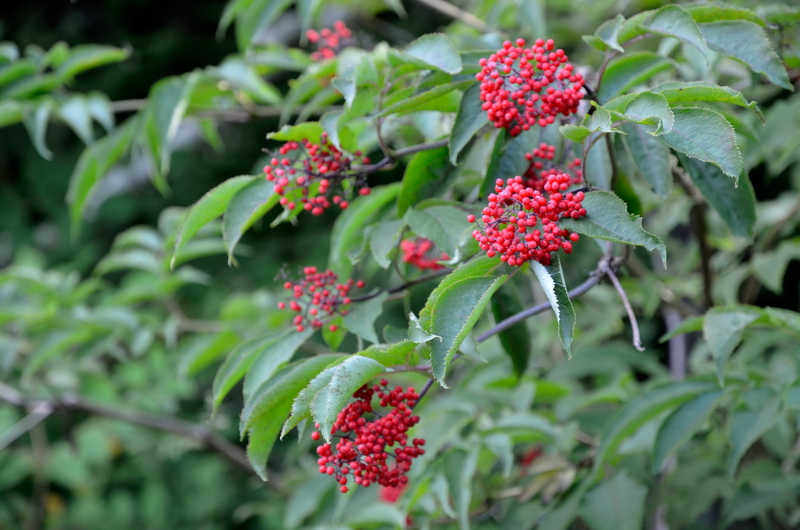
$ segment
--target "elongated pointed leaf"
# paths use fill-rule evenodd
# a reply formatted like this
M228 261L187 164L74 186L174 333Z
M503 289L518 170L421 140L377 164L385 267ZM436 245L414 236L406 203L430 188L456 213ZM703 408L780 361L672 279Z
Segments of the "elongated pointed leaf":
M666 265L666 248L663 242L657 237L645 231L642 227L641 218L628 214L626 204L613 193L602 191L594 191L586 194L582 205L587 211L587 215L576 220L565 218L558 222L561 226L575 232L600 239L624 243L645 247L648 251L657 250Z
M233 87L243 91L257 102L272 105L276 105L280 104L282 98L280 92L272 85L260 77L252 65L248 64L238 57L234 56L227 59L217 68L208 70L214 75L229 82Z
M504 350L511 360L514 371L520 378L527 368L530 355L531 339L527 326L523 321L499 333L498 337ZM491 307L497 323L520 312L524 309L516 289L512 288L510 283L507 283L494 294L491 299Z
M488 118L486 112L482 108L482 103L479 98L480 92L480 84L476 83L467 88L464 92L448 142L449 158L451 164L456 165L459 154L471 139L484 125L488 124Z
M253 181L236 192L225 210L223 220L223 236L228 255L228 265L235 264L234 251L243 234L270 210L279 203L280 196L274 192L274 183L262 178L255 177Z
M672 62L651 52L639 52L624 55L616 58L609 62L607 69L604 73L602 83L598 91L598 99L601 104L605 103L615 96L637 85L645 82L656 74L672 67Z
M625 108L624 115L628 118L637 123L656 127L648 127L648 132L654 135L658 135L670 132L673 128L674 124L674 115L666 98L662 95L649 92L643 92L635 96Z
M281 439L292 429L305 419L311 417L311 406L312 402L318 393L324 388L328 386L333 375L332 368L350 358L349 355L328 355L329 361L326 367L309 382L307 386L302 389L293 401L291 408L289 417L283 426L280 435Z
M38 153L44 158L48 160L52 158L53 154L46 145L46 133L52 109L52 103L46 100L31 109L25 111L23 122L33 144Z
M556 255L551 265L545 266L538 262L532 262L532 268L556 316L561 342L570 357L571 357L571 343L573 338L576 319L574 309L570 300L560 261Z
M633 433L645 423L664 411L669 410L692 398L700 393L714 390L712 384L694 381L684 381L653 389L641 396L625 404L618 412L605 432L597 451L594 462L594 469L599 470L607 459L608 460L622 441Z
M86 145L92 144L94 137L92 126L92 118L86 100L80 96L73 96L63 103L57 110L58 115L76 134Z
M588 44L599 50L604 52L611 49L624 53L624 49L620 44L618 40L620 31L625 21L625 17L619 14L613 20L609 20L600 25L593 35L584 35L583 40Z
M707 61L709 54L708 46L698 26L695 22L690 14L680 6L672 4L673 5L667 5L659 9L644 22L642 26L651 32L660 35L673 37L678 39L697 48Z
M592 530L640 530L643 526L648 488L629 476L628 471L619 471L611 479L603 481L586 494L579 512L583 520L587 521Z
M385 269L389 267L392 262L389 258L389 254L396 248L400 235L400 231L404 224L404 220L390 220L375 225L370 235L370 247L373 257L380 267Z
M275 337L254 345L255 353L244 377L243 392L244 399L246 405L261 385L268 380L285 364L293 357L295 353L302 345L307 340L313 335L313 329L307 329L302 332L298 332L294 329L290 329Z
M660 428L655 443L652 468L654 473L660 473L667 459L694 436L694 434L702 428L710 414L716 407L723 394L720 390L710 392L700 395L678 407L666 420Z
M716 363L718 380L722 386L724 379L724 369L731 354L741 341L744 329L759 317L758 312L745 306L728 308L713 308L706 313L703 326L703 335L708 344Z
M224 26L221 20L220 25L223 29L231 22L226 19L236 17L235 35L238 48L243 51L250 47L256 37L264 30L273 24L292 4L292 0L250 0L241 3L240 8L232 10L236 15L228 15L228 10L223 14ZM240 4L238 2L234 2L228 6Z
M398 215L403 216L409 208L417 204L424 199L432 196L444 183L449 167L446 147L418 152L413 156L406 167L400 191L397 200Z
M200 73L194 72L184 76L167 78L160 81L153 86L149 95L146 111L145 130L149 148L157 164L161 178L169 172L170 162L173 148L172 143L176 135L181 122L188 108L190 99L200 79Z
M424 35L413 41L404 51L404 53L422 62L426 65L432 66L450 74L458 74L462 69L462 65L460 56L450 40L445 34L439 33L433 33Z
M621 124L620 128L628 135L624 139L636 167L641 174L652 187L654 192L660 197L665 198L670 195L673 182L670 161L670 154L669 147L661 140L648 133L642 125L631 123Z
M750 110L755 113L763 123L765 119L756 102L748 100L738 91L726 86L721 86L705 81L682 82L673 81L671 82L663 83L650 90L653 92L663 95L671 105L677 105L694 102L715 102L733 104Z
M378 343L379 340L374 328L375 321L383 312L382 306L388 296L388 292L384 291L378 295L366 301L353 304L347 315L343 317L343 325L350 331L363 339L373 343Z
M456 90L462 90L476 83L474 80L466 80L438 85L422 93L405 98L384 108L377 116L381 116L426 110L441 110L440 98ZM436 108L432 109L425 108L424 104L437 100Z
M736 412L731 416L730 439L732 448L728 458L728 477L733 479L740 461L749 447L754 443L768 430L776 423L780 416L781 404L781 397L775 397L766 402L758 411L748 411Z
M231 178L209 191L188 210L182 221L175 240L175 244L170 266L174 267L178 253L186 244L203 226L216 219L225 211L229 203L236 193L259 177L246 176L244 175Z
M59 78L63 81L69 80L81 72L107 64L124 60L130 55L130 50L110 46L94 44L74 46L70 51L69 57L59 65L56 71Z

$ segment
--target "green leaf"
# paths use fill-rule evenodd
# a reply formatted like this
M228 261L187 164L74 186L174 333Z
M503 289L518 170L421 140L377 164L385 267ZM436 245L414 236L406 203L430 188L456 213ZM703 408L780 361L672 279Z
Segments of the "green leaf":
M724 368L731 354L741 341L744 329L760 316L758 312L745 306L728 308L712 308L706 313L703 326L703 334L716 363L718 380L722 386L724 380Z
M756 218L756 200L753 188L748 176L744 175L738 182L738 187L733 179L723 173L717 166L697 161L678 153L678 157L682 165L704 197L725 222L734 235L752 239Z
M628 471L619 471L610 479L604 480L585 495L579 511L580 516L592 530L639 530L643 527L645 512L645 503L648 493L648 488L629 476Z
M764 31L758 24L745 20L725 20L705 23L700 25L701 32L711 48L718 52L741 61L754 71L765 75L772 83L789 90L794 90L782 62L773 49L767 36Z
M681 7L673 4L664 6L659 9L644 22L642 26L651 32L660 35L673 37L683 42L691 45L697 48L708 62L709 51L708 46L698 26L689 13Z
M591 135L591 131L586 127L578 125L568 124L559 126L559 133L566 138L576 143L582 143L587 137Z
M651 52L639 52L623 55L610 61L604 73L598 93L598 99L601 104L605 103L615 96L630 89L635 86L646 82L656 74L672 67L672 62Z
M52 103L46 100L32 108L26 110L24 113L23 123L37 152L44 158L48 160L52 159L53 154L48 148L46 144L46 133L52 108Z
M575 312L570 299L560 262L557 255L552 264L547 267L538 262L532 262L532 268L556 316L561 342L570 357L571 357L571 343L573 338L576 321Z
M388 268L392 262L388 256L397 246L400 235L400 231L404 225L404 221L400 220L392 220L382 222L374 226L370 234L370 247L373 257L378 265L384 269Z
M636 168L652 187L654 192L661 198L665 198L670 195L673 183L670 161L670 154L669 147L660 139L648 133L642 125L631 123L626 123L619 126L626 134L624 141L629 149Z
M259 177L255 177L252 181L236 192L225 209L222 228L224 240L228 255L228 265L237 263L233 254L236 246L245 232L258 220L279 203L280 196L274 192L274 183Z
M654 474L661 473L668 458L693 437L703 426L723 395L721 389L707 393L702 394L683 404L672 413L660 427L655 443L652 470Z
M673 129L675 120L673 113L666 98L662 95L649 92L643 92L635 96L627 105L624 112L625 117L639 124L646 125L656 125L655 130L648 129L648 133L654 135L658 135L670 132Z
M67 199L69 204L72 238L76 239L79 233L81 220L88 200L95 186L122 157L129 149L138 127L138 120L134 118L128 120L121 126L83 151L71 175Z
M666 248L663 242L657 237L645 231L642 227L641 218L628 214L626 204L613 193L602 191L586 192L582 205L587 211L587 215L576 220L565 218L559 221L560 226L574 232L605 240L645 247L649 251L658 250L666 266Z
M498 337L505 352L511 360L514 371L518 378L522 376L528 365L532 341L527 326L523 321L499 333ZM507 283L499 289L491 298L491 306L495 321L499 322L520 312L524 309L517 290Z
M318 122L305 122L293 126L285 125L278 131L267 134L267 139L282 141L286 142L291 141L295 141L299 142L307 140L313 143L320 143L321 136L324 131L322 125Z
M398 15L401 17L406 17L407 14L404 8L401 0L382 0L384 4L394 11Z
M13 124L17 123L23 120L25 107L22 103L9 99L0 99L0 127L4 127Z
M382 307L389 293L383 290L381 293L366 301L362 302L354 302L349 311L343 318L343 325L350 331L363 339L373 343L380 342L374 328L374 322L382 313Z
M182 247L205 225L222 215L237 192L260 177L242 175L227 180L209 191L188 210L184 216L177 233L171 263L171 268L175 265L177 256Z
M529 130L506 142L507 134L503 129L497 137L492 155L481 190L481 195L485 196L494 192L497 179L506 180L518 175L523 175L531 163L524 156L538 146L539 137L536 131Z
M234 87L244 91L257 102L270 105L280 105L282 98L280 92L272 85L264 80L256 71L254 67L237 56L233 56L224 60L220 66L215 68L209 68L209 73L227 81Z
M498 459L502 464L504 478L509 478L514 462L513 444L511 437L507 434L498 432L487 435L483 441L485 445Z
M269 380L264 382L255 392L250 400L246 403L241 416L240 429L241 434L249 433L249 441L247 451L248 458L259 477L266 481L266 463L275 441L287 416L291 410L292 400L309 382L314 377L330 363L331 359L327 356L321 355L298 361L284 368Z
M288 362L295 353L314 333L314 329L306 329L302 332L297 332L294 327L276 336L267 337L259 347L257 352L246 372L242 389L245 403L247 403L260 385L271 378L284 364Z
M59 106L57 112L58 116L67 124L86 145L92 144L94 137L92 126L92 117L86 100L81 96L72 96Z
M782 293L784 279L789 263L793 260L800 260L800 238L792 238L781 242L775 250L764 252L758 252L752 257L751 264L752 273L756 276L760 283L772 291L778 294Z
M449 83L441 84L428 90L413 96L401 99L401 100L388 106L379 112L377 116L381 117L393 114L426 110L441 110L440 98L456 90L461 90L477 83L473 80L466 80ZM425 107L425 104L432 101L437 101L436 105L432 105L431 109Z
M442 251L452 259L456 257L457 247L459 243L470 230L472 225L466 219L467 213L459 207L452 205L435 205L421 210L411 209L406 212L405 219L408 226L419 236L429 239Z
M615 416L606 430L597 451L594 462L594 470L599 471L622 441L644 424L665 411L675 407L701 393L713 390L713 386L708 383L693 381L682 381L650 390L643 395L626 403Z
M730 430L730 439L732 448L728 458L728 477L733 479L740 461L749 447L774 425L780 417L781 405L781 397L775 397L768 401L756 411L750 411L734 412L731 417Z
M292 3L292 0L251 0L243 3L242 10L235 13L236 17L236 23L235 32L237 45L240 50L244 50L250 47L254 39L260 32L273 24L283 12L287 10ZM224 28L231 22L227 21L224 25L221 19L220 26ZM231 16L226 17L227 9L223 16L223 20Z
M441 336L429 333L421 327L419 320L413 312L409 313L409 317L408 340L418 344L430 341L434 339L443 340Z
M396 183L386 186L371 188L371 194L364 196L360 196L354 200L344 212L339 216L334 224L331 236L331 247L329 257L329 267L341 278L348 278L352 270L353 264L347 253L360 244L364 228L368 224L369 220L395 198L400 188L400 184Z
M481 449L480 444L477 440L471 439L467 443L470 450L454 449L445 454L444 459L445 475L448 481L453 497L458 526L460 530L468 530L470 526L469 510L472 499L472 492L473 480L477 470L478 458Z
M303 34L312 27L314 18L317 16L322 5L322 0L297 0L296 5L296 9L300 26L301 33Z
M13 63L0 69L0 87L3 87L21 78L32 75L36 72L36 64L30 59L26 58L21 60L13 62Z
M338 354L333 355L325 355L330 360L326 367L309 382L307 386L302 389L292 403L290 415L283 426L280 435L281 439L293 428L303 421L311 416L311 404L316 395L324 388L329 385L333 374L332 368L351 357L350 355Z
M185 76L166 78L156 83L150 92L145 113L145 131L149 147L156 162L162 179L169 171L172 150L172 143L188 107L191 96L200 79L200 75L196 72Z
M482 108L482 103L479 98L480 90L480 83L475 83L467 88L464 92L448 142L449 158L451 164L456 165L459 154L475 134L489 122L486 112Z
M57 77L63 81L70 80L81 72L108 64L125 60L130 54L130 50L110 46L94 44L74 46L70 51L69 57L59 65L56 71Z
M736 6L717 3L709 3L707 4L690 4L685 6L686 11L690 13L696 23L700 24L705 23L724 20L746 20L757 24L761 26L766 26L766 23L751 10Z
M742 157L737 144L735 131L729 122L718 112L710 109L688 107L690 108L674 108L675 123L672 131L660 137L673 149L684 154L702 161L711 163L718 167L727 175L737 180L743 171Z
M651 89L651 91L663 95L671 105L680 105L693 102L715 102L733 104L753 111L764 124L765 120L756 102L750 102L738 91L726 86L721 86L705 81L682 82L674 81L663 83Z
M326 441L330 442L331 436L331 429L338 415L357 390L376 376L388 370L384 365L372 359L356 354L349 357L342 362L330 368L331 374L330 380L314 397L311 403L311 411L315 422L320 425L320 431Z
M604 138L593 143L586 156L584 164L585 168L584 173L584 182L589 184L594 188L609 190L611 187L613 179L613 169L609 152L608 143ZM604 133L594 133L598 135Z
M604 52L611 49L624 53L624 49L618 42L619 33L625 21L625 17L619 14L613 20L609 20L600 25L593 36L584 35L583 40L588 44L599 50Z
M458 52L450 40L445 34L439 33L433 33L424 35L413 41L404 51L404 53L421 61L426 65L434 67L450 74L456 74L462 71L462 63Z
M451 273L432 291L424 308L420 313L419 323L422 329L441 338L430 342L431 348L431 361L434 378L445 388L444 377L450 361L463 340L477 322L483 310L489 302L491 296L506 279L505 275L497 277L490 273L498 265L498 261L487 258L479 258L464 264Z
M273 366L272 373L281 365L289 361L303 341L310 337L311 333L307 331L300 334L292 328L278 335L272 334L242 343L229 353L225 360L216 373L212 387L212 395L213 407L215 411L233 387L244 377L256 359L262 359ZM272 374L262 366L259 370L259 375L263 381ZM258 385L251 383L254 387Z
M413 155L405 170L401 188L397 200L398 215L403 216L409 208L417 204L424 199L433 195L443 184L449 167L448 160L448 147L441 147L436 149L421 151Z

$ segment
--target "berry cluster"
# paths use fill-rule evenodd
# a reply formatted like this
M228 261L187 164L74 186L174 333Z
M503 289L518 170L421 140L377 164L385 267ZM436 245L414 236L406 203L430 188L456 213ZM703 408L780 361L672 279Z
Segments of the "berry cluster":
M411 264L422 270L438 270L445 267L437 262L441 260L450 260L449 256L443 252L438 256L433 250L434 246L433 242L425 238L419 238L415 240L402 240L400 247L403 252L403 261Z
M325 28L318 32L312 29L307 31L306 36L310 42L317 45L317 51L311 53L310 58L315 61L320 61L332 58L343 48L351 43L352 37L352 31L340 20L335 22L333 30Z
M337 283L337 275L329 270L320 273L315 266L303 268L304 278L298 282L285 281L284 288L292 292L292 296L286 301L278 302L277 307L282 310L288 308L297 313L293 320L297 332L303 332L308 324L315 329L319 329L336 314L344 315L348 312L347 308L351 302L349 291L354 285L358 288L363 288L364 284L363 280L355 282L351 279L344 283ZM337 325L330 325L329 329L333 332L337 331Z
M341 195L334 193L335 187L349 181L351 185L347 187L348 191L355 190L361 195L367 195L370 191L365 173L354 173L352 169L354 159L346 155L329 142L327 135L322 133L320 144L315 144L307 140L286 142L278 151L280 157L273 157L264 168L266 179L275 183L275 192L282 196L279 203L292 211L298 204L285 195L289 190L301 189L300 201L304 209L315 215L322 215L333 203L343 209L348 208L349 202ZM369 164L369 157L362 157L361 151L356 151L354 155L360 164Z
M352 475L355 484L367 487L373 483L386 487L397 487L408 482L406 474L410 469L414 458L426 452L421 448L426 442L422 439L413 439L410 446L407 433L420 419L411 413L420 395L411 387L404 389L400 385L389 391L387 381L383 379L371 388L364 385L352 395L357 399L340 411L330 433L340 440L333 446L327 442L317 448L319 472L336 477L342 493L347 493L348 475ZM381 407L392 407L386 415L375 414L376 419L368 422L363 416L374 411L371 403L374 393L379 398ZM318 430L310 435L315 442L322 437ZM386 450L397 444L392 453ZM390 464L389 456L394 460Z
M550 175L562 173L569 174L571 177L570 185L581 183L583 179L582 163L580 158L575 158L566 165L566 167L553 161L555 156L555 147L542 142L539 147L525 155L530 164L523 177L523 184L536 190L543 192L545 183Z
M567 116L577 111L579 102L583 96L584 79L580 73L573 73L573 67L562 49L554 50L554 40L537 39L532 48L525 48L525 39L516 39L516 46L509 41L504 42L503 48L488 58L479 60L482 70L475 77L481 84L480 100L485 102L481 105L497 128L507 128L511 136L515 136L537 124L543 127L554 122L556 116L560 114Z
M563 173L547 175L543 189L548 195L524 185L521 175L507 180L505 184L501 178L496 180L495 193L488 195L489 203L482 213L483 229L474 230L472 235L490 258L499 254L502 261L514 266L519 266L531 259L546 265L550 265L552 254L560 249L567 253L572 252L572 242L579 240L579 235L559 227L557 223L559 219L566 216L576 219L586 215L586 210L580 205L584 197L584 192L565 193L572 179L570 175ZM476 223L475 215L468 215L468 222ZM541 229L527 230L536 226L541 219Z

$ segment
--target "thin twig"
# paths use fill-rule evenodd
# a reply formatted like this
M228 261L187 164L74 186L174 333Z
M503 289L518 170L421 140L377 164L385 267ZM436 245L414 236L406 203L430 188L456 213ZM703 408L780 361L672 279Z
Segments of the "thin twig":
M418 397L414 406L416 407L419 403L425 396L428 392L432 386L434 382L434 379L428 379L430 380L426 381L425 385L420 392ZM413 411L413 409L415 407L411 407Z
M706 308L712 307L714 305L712 293L713 292L711 267L710 264L712 251L708 243L706 235L707 229L705 214L705 203L696 203L690 211L690 220L694 233L699 245L701 262L701 271L703 282L703 301Z
M392 294L404 291L412 287L448 274L453 270L449 268L445 268L406 282L399 286L386 290L381 290L371 294L355 298L351 298L351 302L361 302L369 300L376 297L384 292Z
M417 0L418 2L455 19L476 29L481 32L484 32L488 29L486 23L474 15L459 8L443 0Z
M639 351L644 351L645 349L641 343L640 333L637 320L628 298L617 277L612 268L606 265L606 274L609 278L617 291L622 301L630 322L632 328L633 338L633 346Z
M46 419L52 412L52 407L45 403L39 403L31 410L29 414L13 425L0 435L0 451L3 450L29 431Z

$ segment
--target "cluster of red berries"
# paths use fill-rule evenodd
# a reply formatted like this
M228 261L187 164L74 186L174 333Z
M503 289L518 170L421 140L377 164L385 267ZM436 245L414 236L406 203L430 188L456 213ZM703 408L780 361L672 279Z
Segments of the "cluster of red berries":
M419 238L415 240L402 240L400 247L403 252L403 261L411 264L422 270L438 270L445 267L437 262L443 260L445 261L450 259L447 253L443 252L438 256L435 255L434 246L433 242L426 238Z
M406 473L410 470L413 459L425 453L421 447L425 445L425 439L414 439L409 443L407 431L419 422L419 417L411 414L419 396L412 387L405 389L399 386L389 391L387 381L383 379L374 387L363 386L353 394L357 400L344 408L338 415L330 433L340 440L333 446L329 443L325 443L317 448L319 472L336 477L342 493L347 493L348 476L351 475L355 484L367 487L374 483L387 487L397 487L408 483ZM376 420L366 421L364 414L373 413L372 398L377 393L381 407L392 407L386 415L375 414ZM315 442L322 437L318 429L310 435ZM386 449L397 446L391 453Z
M582 163L580 158L575 158L565 166L554 162L555 152L555 147L542 142L539 147L525 155L530 164L523 177L523 184L541 192L544 192L544 186L549 176L561 173L569 174L571 177L570 185L581 183L583 179Z
M293 324L298 332L303 332L308 324L315 329L319 329L336 314L346 315L350 304L349 292L354 285L358 288L363 288L365 284L363 280L355 282L351 279L344 283L338 283L337 275L329 270L320 273L316 267L303 268L304 278L297 282L285 281L284 288L291 291L292 295L287 302L278 302L277 307L282 310L288 308L297 313L293 320ZM338 329L336 325L330 325L328 329L334 333Z
M335 22L333 30L325 28L318 32L312 29L307 31L306 36L310 42L317 45L318 49L310 55L311 59L315 61L320 61L334 57L340 50L349 44L352 39L352 31L340 20Z
M566 192L573 177L565 173L549 174L543 187L548 197L541 192L525 185L520 175L507 180L497 179L494 193L489 195L489 203L482 213L483 229L474 230L472 235L490 258L499 254L502 261L514 266L519 266L531 259L545 265L551 264L551 255L561 249L566 253L572 253L572 243L579 240L579 235L559 227L557 223L559 219L566 216L576 219L586 215L586 210L580 206L585 194L581 191L576 193ZM468 222L477 223L475 215L468 215ZM527 230L536 226L541 219L541 229Z
M282 196L280 200L281 205L291 210L298 204L286 196L288 191L298 189L302 192L299 199L304 210L308 211L314 215L322 215L333 203L343 209L348 208L349 202L339 194L334 194L334 188L345 181L351 181L348 190L356 190L361 195L367 195L370 191L367 181L366 173L353 172L352 167L354 159L346 155L329 142L327 135L322 133L320 144L315 144L307 140L301 142L291 141L284 144L278 151L279 158L274 156L264 168L266 179L275 183L275 192ZM369 164L369 157L362 157L360 150L354 153L360 164Z
M479 60L482 70L475 77L481 84L480 100L484 102L482 107L496 127L508 129L511 136L515 136L537 124L543 127L554 122L556 116L560 114L567 116L577 111L579 102L583 96L584 79L580 73L575 73L564 51L560 49L554 50L554 40L537 39L532 48L525 48L525 39L516 39L516 46L509 41L504 42L503 48L488 58Z

